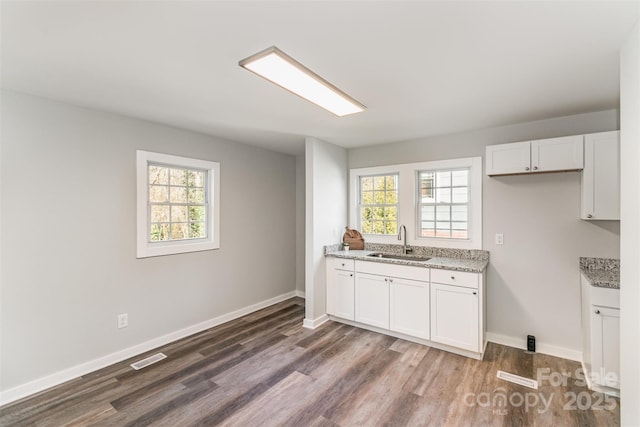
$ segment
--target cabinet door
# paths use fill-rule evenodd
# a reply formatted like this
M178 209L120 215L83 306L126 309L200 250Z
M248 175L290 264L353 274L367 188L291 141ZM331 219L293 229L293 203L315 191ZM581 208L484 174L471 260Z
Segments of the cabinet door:
M389 286L390 296L390 329L394 331L421 338L428 339L430 335L429 320L429 284L425 282L404 279L390 278Z
M530 141L522 142L486 146L486 175L492 175L524 173L529 171L531 162Z
M440 343L480 353L479 314L479 299L478 290L455 286L431 283L431 340Z
M355 321L389 330L389 287L388 278L380 276L363 273L356 273L355 288Z
M327 312L332 315L349 320L354 320L354 273L351 271L333 269L327 282Z
M592 379L595 384L616 388L620 388L619 381L619 364L620 357L619 350L620 342L619 319L619 309L604 307L593 305L591 314L592 336Z
M583 169L583 136L580 135L566 137L554 138L532 141L531 146L531 165L532 171L536 172L570 170L578 170Z
M581 219L604 220L620 220L620 165L619 132L615 131L585 135L584 169L582 173L582 186Z

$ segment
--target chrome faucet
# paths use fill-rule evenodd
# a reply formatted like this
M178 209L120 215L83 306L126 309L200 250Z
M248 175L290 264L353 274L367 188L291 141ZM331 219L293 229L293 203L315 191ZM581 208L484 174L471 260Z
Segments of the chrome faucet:
M411 248L408 248L406 240L407 238L407 233L405 225L401 225L399 231L398 236L398 240L402 240L402 232L404 229L404 240L403 244L402 253L404 255L411 252Z

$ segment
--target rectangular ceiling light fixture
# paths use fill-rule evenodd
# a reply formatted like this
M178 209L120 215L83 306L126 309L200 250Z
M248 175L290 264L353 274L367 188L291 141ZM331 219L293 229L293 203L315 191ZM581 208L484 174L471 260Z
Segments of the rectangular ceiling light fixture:
M276 47L273 46L238 62L240 66L329 111L338 116L344 116L364 111L366 107L337 88Z

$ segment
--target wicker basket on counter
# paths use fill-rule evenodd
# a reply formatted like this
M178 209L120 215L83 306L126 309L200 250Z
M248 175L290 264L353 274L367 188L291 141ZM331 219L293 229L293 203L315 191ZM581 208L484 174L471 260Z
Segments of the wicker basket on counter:
M343 236L343 242L349 244L350 250L364 250L364 238L358 230L352 229L351 230L348 226L344 228L346 230Z

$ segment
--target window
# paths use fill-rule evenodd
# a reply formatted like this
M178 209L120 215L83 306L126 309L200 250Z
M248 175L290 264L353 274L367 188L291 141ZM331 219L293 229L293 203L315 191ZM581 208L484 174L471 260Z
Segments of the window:
M360 225L363 234L375 234L380 235L393 234L397 234L398 227L397 223L398 217L398 174L366 176L360 177L360 195L359 199Z
M137 189L138 193L137 216L138 220L137 241L137 258L214 249L219 248L219 163L143 151L137 151Z
M466 249L482 249L482 157L475 157L415 163L350 169L349 225L359 229L369 243L397 244L397 232L402 224L407 227L407 244L415 246L427 246Z
M460 239L468 239L469 213L469 168L453 170L421 171L418 174L419 193L418 198L418 236L423 237L430 237Z
M207 170L178 168L160 164L148 163L149 218L150 228L148 237L150 242L157 241L192 239L207 238L206 219L206 212L208 204L206 190Z

